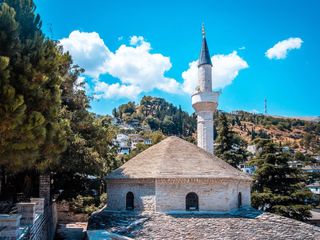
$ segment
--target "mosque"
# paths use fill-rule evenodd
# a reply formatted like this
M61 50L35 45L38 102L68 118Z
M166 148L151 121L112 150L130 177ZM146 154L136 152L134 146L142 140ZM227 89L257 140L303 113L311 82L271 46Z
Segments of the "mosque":
M192 105L197 115L197 146L177 137L169 137L139 154L106 176L107 188L107 207L91 215L88 223L87 234L89 240L104 239L144 239L152 239L156 240L169 239L289 239L320 239L320 228L303 222L254 209L250 205L250 194L252 179L244 173L234 168L214 155L213 128L213 116L218 104L219 92L212 92L212 65L203 27L202 32L202 44L198 66L198 86L192 96Z
M200 211L227 212L245 206L250 206L250 192L252 179L244 173L228 164L214 155L213 115L217 108L219 93L212 91L212 64L206 39L205 31L202 27L202 45L198 65L198 86L192 96L192 105L197 115L197 146L177 137L169 137L139 154L111 173L106 177L107 183L107 193L108 197L107 206L109 210L124 211L124 210L160 212L185 211Z

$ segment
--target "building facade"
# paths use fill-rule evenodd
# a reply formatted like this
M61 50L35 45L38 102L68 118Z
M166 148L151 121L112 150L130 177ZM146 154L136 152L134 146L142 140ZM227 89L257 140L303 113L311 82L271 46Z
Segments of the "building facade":
M250 206L250 194L251 178L244 173L234 168L222 160L208 153L204 150L188 142L177 137L169 137L161 142L149 148L127 162L122 166L111 173L106 177L107 183L107 191L108 197L107 206L108 210L123 211L127 210L148 211L166 212L175 211L206 211L223 212L230 211L245 206Z

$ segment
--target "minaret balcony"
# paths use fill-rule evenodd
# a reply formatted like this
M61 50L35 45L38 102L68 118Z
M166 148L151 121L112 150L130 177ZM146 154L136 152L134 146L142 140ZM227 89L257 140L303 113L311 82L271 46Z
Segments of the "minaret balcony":
M216 110L218 103L218 98L220 94L220 92L197 92L192 95L192 105L196 112L205 111L210 111L214 112Z

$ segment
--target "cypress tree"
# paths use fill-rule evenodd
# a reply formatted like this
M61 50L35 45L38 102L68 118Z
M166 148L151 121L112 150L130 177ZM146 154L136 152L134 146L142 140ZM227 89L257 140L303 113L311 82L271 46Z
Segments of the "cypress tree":
M225 113L220 113L218 119L218 126L216 142L218 143L218 145L215 150L215 154L219 157L224 160L231 165L235 167L236 167L241 163L245 161L246 161L247 157L246 153L244 149L244 144L240 137L239 137L234 133L230 130L230 125L227 118Z

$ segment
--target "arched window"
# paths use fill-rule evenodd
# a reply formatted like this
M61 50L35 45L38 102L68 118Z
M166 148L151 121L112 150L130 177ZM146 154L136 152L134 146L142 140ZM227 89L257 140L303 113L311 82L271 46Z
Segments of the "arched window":
M238 208L242 207L242 195L240 191L238 194Z
M186 210L189 211L198 211L199 209L199 202L198 195L196 193L192 192L186 195Z
M132 192L128 192L126 195L126 210L133 210L134 208L134 194Z

